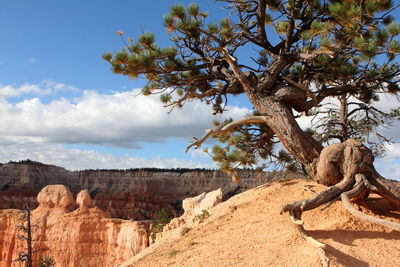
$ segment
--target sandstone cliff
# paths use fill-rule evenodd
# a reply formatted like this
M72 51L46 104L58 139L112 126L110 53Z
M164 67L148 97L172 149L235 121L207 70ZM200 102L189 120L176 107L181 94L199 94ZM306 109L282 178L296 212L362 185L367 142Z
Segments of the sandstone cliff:
M138 222L110 218L109 214L92 205L92 201L88 191L83 191L78 194L76 202L78 206L77 210L70 211L70 207L74 204L73 196L64 185L52 185L44 188L38 195L39 206L32 213L32 225L36 226L32 229L32 249L39 251L34 254L34 261L45 254L54 258L57 266L113 266L126 260L148 246L148 236L144 225ZM20 223L21 210L0 210L0 266L19 266L13 260L17 258L20 251L26 251L26 243L17 239L17 227Z
M137 220L150 219L154 217L160 209L164 208L174 215L182 213L181 202L184 198L193 196L223 187L231 182L231 177L221 171L181 170L138 169L126 170L99 170L69 171L63 168L30 161L20 163L9 163L0 166L0 189L4 192L23 186L37 192L46 185L55 184L65 184L74 195L86 188L97 206L107 211L114 217ZM239 172L241 179L241 191L256 187L274 179L265 173L260 174L253 171L243 171ZM0 194L0 201L4 208L21 208L20 201L5 193L6 199Z

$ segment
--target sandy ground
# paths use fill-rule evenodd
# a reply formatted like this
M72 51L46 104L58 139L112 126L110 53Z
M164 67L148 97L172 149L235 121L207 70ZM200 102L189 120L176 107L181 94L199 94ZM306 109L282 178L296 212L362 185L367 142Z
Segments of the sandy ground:
M322 266L317 250L300 236L286 214L280 215L279 210L286 203L311 196L312 191L318 191L325 188L309 180L292 180L288 181L270 183L236 196L210 210L210 217L192 228L183 236L180 231L156 245L147 249L127 262L125 266L247 266ZM400 266L400 233L378 225L359 220L348 213L344 208L341 202L337 202L330 207L323 211L317 209L303 213L304 227L312 237L327 244L326 253L331 262L331 266ZM358 209L370 214L372 209L376 216L400 223L400 212L378 196L372 196L368 202L361 205L355 204Z

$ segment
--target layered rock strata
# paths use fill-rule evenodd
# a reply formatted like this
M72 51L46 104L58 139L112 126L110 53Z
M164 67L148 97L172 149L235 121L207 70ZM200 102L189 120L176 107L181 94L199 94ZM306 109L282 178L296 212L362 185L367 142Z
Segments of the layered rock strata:
M75 203L72 195L68 188L62 185L50 185L42 189L38 195L39 206L31 214L32 227L32 250L38 252L34 254L34 262L40 257L46 255L54 258L57 266L113 266L126 260L148 246L148 235L144 225L139 222L110 218L109 214L94 206L87 190L80 192L77 197L76 201L78 208L71 212L71 208ZM13 260L18 257L18 253L27 250L25 242L18 239L19 232L17 226L21 224L21 210L0 210L0 266L16 266Z
M203 192L208 192L223 187L231 182L231 176L219 171L195 170L161 170L157 169L109 170L99 170L69 171L60 167L48 165L36 162L27 161L22 163L8 163L0 166L0 191L7 192L23 186L37 193L41 188L51 184L65 184L74 196L81 190L87 189L96 206L109 212L112 217L139 220L154 218L161 208L168 210L170 214L182 214L181 202L185 198L197 195ZM243 170L239 172L241 179L241 192L275 179L267 173L258 173L254 171ZM3 208L22 208L20 198L12 198L9 194L4 197L0 193L0 202Z

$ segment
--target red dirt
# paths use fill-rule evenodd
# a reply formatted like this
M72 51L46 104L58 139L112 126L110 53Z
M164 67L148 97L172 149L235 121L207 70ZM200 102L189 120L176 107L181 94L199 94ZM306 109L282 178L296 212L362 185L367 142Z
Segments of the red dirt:
M181 228L177 229L175 235L171 235L158 243L143 251L122 266L267 266L322 266L317 250L300 236L286 214L280 215L279 210L286 203L311 196L312 191L321 191L324 187L310 180L292 180L270 183L238 195L223 203L209 210L210 216L204 221L192 227L189 232L182 236L180 232ZM304 227L312 237L327 244L326 253L331 262L331 266L400 266L400 233L384 227L360 220L354 217L345 210L341 202L337 202L322 212L319 208L303 214ZM400 211L391 206L387 201L377 196L373 196L363 205L354 204L357 208L367 213L400 223Z

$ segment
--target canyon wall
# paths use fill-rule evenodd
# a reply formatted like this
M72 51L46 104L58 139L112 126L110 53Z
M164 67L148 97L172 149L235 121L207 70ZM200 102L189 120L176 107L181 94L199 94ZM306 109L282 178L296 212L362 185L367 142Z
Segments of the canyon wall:
M65 184L74 195L86 188L93 199L96 206L110 213L112 217L137 220L152 219L161 208L165 208L170 214L175 215L182 212L181 202L184 198L193 196L223 187L231 182L231 176L219 171L195 170L171 170L149 169L117 170L99 170L69 171L63 168L30 161L21 163L8 163L0 166L0 200L4 208L21 208L21 198L12 197L17 189L22 187L26 190L30 189L37 192L46 185L55 184ZM241 179L241 191L255 187L273 179L269 174L247 170L239 171ZM12 194L7 194L11 190L14 190Z
M52 185L44 188L38 195L39 206L31 212L32 230L32 249L37 252L33 254L34 263L36 263L39 257L46 255L54 258L57 266L113 266L126 260L148 246L148 235L144 225L138 222L110 218L108 214L93 205L88 191L83 191L78 194L76 203L68 189L62 185ZM19 209L0 210L0 266L22 266L24 264L13 261L18 257L19 252L27 251L26 242L18 239L18 235L26 235L16 227L22 224L21 215L23 214ZM75 204L78 208L72 211L70 207Z

